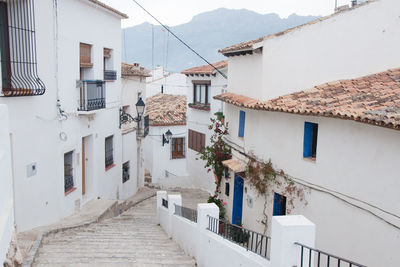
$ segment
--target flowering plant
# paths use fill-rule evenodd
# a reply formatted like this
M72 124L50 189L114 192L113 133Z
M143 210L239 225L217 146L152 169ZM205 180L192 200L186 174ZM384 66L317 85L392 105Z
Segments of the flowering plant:
M214 196L210 196L208 200L208 203L215 203L219 208L220 213L219 214L219 218L220 220L224 220L225 218L226 211L225 207L224 207L227 203L223 201L224 200L217 197L219 196L215 195Z
M202 160L206 161L205 166L209 173L212 169L216 177L216 194L220 192L220 188L221 180L223 176L224 172L224 167L222 163L225 160L231 159L231 149L225 142L223 138L224 136L229 134L228 131L228 125L221 121L220 118L215 119L211 118L211 125L209 125L209 129L213 131L210 141L211 145L205 147L203 151L199 153Z

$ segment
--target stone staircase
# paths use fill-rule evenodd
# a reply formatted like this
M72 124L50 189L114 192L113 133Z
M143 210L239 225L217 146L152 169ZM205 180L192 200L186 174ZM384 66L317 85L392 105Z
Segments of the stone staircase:
M163 230L156 222L156 199L153 197L140 203L134 207L118 216L98 223L94 223L88 226L69 230L50 235L43 239L42 244L34 261L33 266L196 266L195 260L184 253L182 249L173 241L169 239Z

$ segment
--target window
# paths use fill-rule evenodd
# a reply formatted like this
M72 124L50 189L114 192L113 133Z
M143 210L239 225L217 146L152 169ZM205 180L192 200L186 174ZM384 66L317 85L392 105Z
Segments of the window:
M244 137L245 121L245 112L241 110L240 112L239 121L239 125L238 136L240 137Z
M64 154L64 191L65 193L69 192L74 188L73 169L73 151Z
M114 167L113 150L113 136L110 136L105 139L105 165L106 169L111 168L113 165Z
M304 127L304 134L303 153L303 157L306 158L310 158L315 159L316 157L317 144L318 128L318 124L309 122L305 122Z
M202 152L205 146L205 134L194 131L189 129L189 142L188 147L193 150L198 152Z
M229 196L230 189L230 185L227 181L227 183L225 183L225 195L228 196Z
M112 50L107 48L104 48L103 51L103 58L104 76L104 80L109 81L113 81L117 80L117 73L114 69L113 71L112 60Z
M45 85L39 77L37 69L37 61L35 35L34 5L33 1L24 0L16 1L3 1L0 1L0 61L1 91L4 96L22 96L43 95L45 92Z
M130 162L128 161L124 163L122 167L122 182L124 183L130 179Z
M185 152L184 154L185 144L185 138L172 138L171 149L172 159L186 158L185 157Z
M91 50L92 46L89 44L80 43L80 67L83 68L89 68L93 67L92 61L91 60Z
M281 195L277 193L274 193L273 211L273 216L279 216L286 215L286 197Z
M209 99L210 97L210 91L209 93L210 87L210 81L193 81L194 90L193 91L193 103L196 104L202 104L209 105L210 103Z

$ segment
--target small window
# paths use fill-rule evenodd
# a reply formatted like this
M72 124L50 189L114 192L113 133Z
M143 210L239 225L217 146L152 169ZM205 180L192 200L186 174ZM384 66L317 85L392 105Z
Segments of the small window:
M117 72L114 70L112 58L112 49L104 48L103 51L103 60L104 76L104 80L107 81L113 81L117 80Z
M127 182L130 178L130 165L129 161L127 162L125 162L122 167L122 181L123 183Z
M74 188L73 169L73 153L72 151L64 154L64 192L66 193L70 191Z
M105 165L106 169L112 166L113 166L114 162L113 155L113 136L110 136L105 139Z
M225 183L225 195L228 196L229 196L230 189L230 185L227 181L227 183Z
M273 211L273 216L281 216L286 215L286 197L277 193L274 193Z
M239 127L238 136L240 137L244 137L245 123L245 112L241 110L240 112L239 121Z
M204 150L205 144L205 134L191 130L189 128L188 132L189 138L189 142L188 146L190 150L191 149L198 152L202 152Z
M173 159L185 158L185 152L184 154L185 144L185 138L172 138L171 148L172 158Z
M193 81L194 90L193 91L193 103L196 104L202 104L209 105L210 103L210 99L209 101L210 95L210 81Z
M305 122L304 126L304 130L303 157L306 158L310 158L314 159L316 158L317 144L318 128L318 124L309 122Z

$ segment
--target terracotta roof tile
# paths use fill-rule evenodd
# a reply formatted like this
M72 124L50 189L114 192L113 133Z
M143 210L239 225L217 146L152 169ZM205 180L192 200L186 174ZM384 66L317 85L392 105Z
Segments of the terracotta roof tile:
M315 24L328 19L339 14L343 13L368 4L376 1L378 0L369 0L369 1L359 4L352 8L341 10L338 11L330 15L322 17L301 25L276 33L272 34L252 40L232 45L228 47L219 50L218 52L224 54L228 53L244 51L253 49L253 45L262 41L268 39L286 34L297 30L309 25Z
M212 74L215 70L212 66L208 65L205 65L201 66L195 67L188 69L184 70L180 73L185 74ZM218 69L224 68L228 65L228 61L227 60L223 60L215 63L211 63Z
M374 125L382 126L399 130L400 126L400 68L399 68L355 79L332 82L317 86L307 90L286 95L267 101L261 101L244 96L231 93L226 93L213 97L216 99L241 107L252 109L284 112L305 115L310 115L330 117L353 120Z
M182 95L175 95L163 94L159 93L151 97L147 98L146 103L146 112L149 116L149 124L152 126L186 125L186 96Z
M121 65L121 71L122 77L134 76L151 77L150 71L136 63L134 64L130 64L122 62Z
M127 15L107 5L97 0L89 0L89 2L91 2L104 8L122 17L126 19L129 18Z

